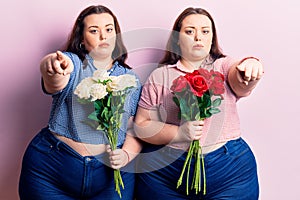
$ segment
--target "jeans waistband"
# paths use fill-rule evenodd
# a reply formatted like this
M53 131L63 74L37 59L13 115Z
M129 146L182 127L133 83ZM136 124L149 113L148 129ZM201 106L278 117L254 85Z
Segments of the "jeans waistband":
M147 148L146 152L156 151L159 152L164 153L168 153L174 155L181 155L185 157L188 153L187 151L180 149L176 149L168 146L158 145L149 145ZM242 137L237 139L228 141L223 145L217 149L211 152L202 155L206 158L209 159L209 158L219 154L222 153L227 153L231 146L239 142L243 141Z
M65 150L69 154L80 160L88 159L88 158L92 159L95 158L100 161L103 162L105 155L105 153L99 154L100 155L88 156L83 156L81 155L68 145L54 136L48 128L44 128L40 133L42 137L43 137L54 147L59 150L61 149Z
M227 153L232 147L233 146L237 144L238 143L243 142L243 139L241 138L239 138L237 139L227 141L224 145L214 151L210 152L211 153L204 154L205 159L206 159L210 160L209 159L214 157L219 154L223 153Z

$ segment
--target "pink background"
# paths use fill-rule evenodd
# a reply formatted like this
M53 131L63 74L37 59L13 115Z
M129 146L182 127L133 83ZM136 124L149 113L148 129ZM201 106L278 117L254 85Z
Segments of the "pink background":
M295 0L267 0L263 1L253 0L240 1L236 0L148 0L126 0L122 1L112 0L101 1L63 0L39 1L32 0L22 1L13 0L2 2L0 10L1 40L1 68L0 89L2 93L0 103L0 121L1 125L0 144L0 199L7 200L18 200L17 190L21 161L25 149L31 138L46 124L50 107L51 98L42 93L40 84L39 61L46 53L55 51L64 43L78 13L88 5L100 3L107 6L117 15L123 32L138 35L124 41L129 45L137 40L139 47L144 47L148 45L140 44L138 39L149 39L144 41L149 42L150 48L130 47L130 56L128 62L144 80L161 56L159 49L165 46L166 36L142 34L142 30L149 28L158 28L165 31L171 28L176 18L181 11L188 6L202 7L210 11L216 22L220 43L225 53L238 58L250 55L260 57L265 67L265 76L251 96L239 102L239 109L242 125L243 136L249 143L257 158L261 191L261 199L265 200L284 199L300 199L299 183L300 179L300 163L297 149L300 139L299 117L300 111L299 98L300 100L299 80L300 68L296 64L295 60L299 58L300 12L300 2Z

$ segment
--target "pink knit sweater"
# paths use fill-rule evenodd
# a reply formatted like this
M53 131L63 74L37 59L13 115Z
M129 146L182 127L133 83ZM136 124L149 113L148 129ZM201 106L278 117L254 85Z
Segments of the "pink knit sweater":
M220 108L221 112L212 116L212 117L205 119L203 134L201 141L202 146L209 146L237 138L241 136L239 116L238 116L236 103L238 99L229 87L227 78L229 69L232 64L235 60L229 57L225 57L217 60L211 65L211 68L224 74L225 78L225 91ZM150 75L143 88L141 97L139 102L139 106L148 110L156 109L159 113L160 119L163 122L176 125L180 124L178 117L179 108L177 106L172 100L173 96L170 90L173 80L179 76L188 73L179 60L175 65L169 65L157 68ZM183 143L177 143L169 145L175 148L186 149L189 144Z

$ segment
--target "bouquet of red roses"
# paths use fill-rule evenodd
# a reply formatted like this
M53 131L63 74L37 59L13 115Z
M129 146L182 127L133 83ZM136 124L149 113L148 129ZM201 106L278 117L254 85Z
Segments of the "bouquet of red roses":
M187 121L202 120L220 112L220 109L217 107L221 104L222 96L225 90L224 83L224 76L222 73L212 70L209 71L201 68L191 73L188 73L184 76L180 76L174 80L171 89L174 95L173 100L180 109L179 116L180 120ZM183 175L187 172L186 184L186 188L187 196L189 193L189 178L191 163L193 157L195 158L195 162L193 179L191 189L195 189L196 194L201 191L201 168L202 166L203 180L203 194L206 194L206 179L204 165L204 158L202 154L202 149L199 140L195 140L191 142L185 162L182 170L181 175L177 183L177 189L182 183Z

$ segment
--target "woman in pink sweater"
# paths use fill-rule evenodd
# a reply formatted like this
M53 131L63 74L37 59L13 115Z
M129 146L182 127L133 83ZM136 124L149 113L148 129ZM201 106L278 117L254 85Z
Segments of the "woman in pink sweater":
M218 44L216 29L213 19L206 10L199 8L187 8L180 14L175 23L167 45L164 58L160 62L161 66L154 70L146 82L143 88L135 120L135 129L137 136L145 142L143 152L140 156L140 161L137 169L139 173L136 182L136 197L143 200L152 199L246 199L258 199L259 189L255 157L247 144L241 137L241 132L236 103L240 98L248 96L255 87L263 74L263 66L257 58L249 57L238 60L229 57L223 54ZM171 87L174 79L200 68L218 71L225 76L225 90L220 108L221 112L201 121L182 121L178 118L179 108L174 102ZM186 157L189 146L192 140L199 140L201 145L204 158L206 187L204 191L204 178L202 173L201 193L196 194L191 190L187 196L184 180L181 186L177 188L177 182L180 176ZM194 168L190 172L190 184L192 181Z

